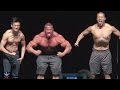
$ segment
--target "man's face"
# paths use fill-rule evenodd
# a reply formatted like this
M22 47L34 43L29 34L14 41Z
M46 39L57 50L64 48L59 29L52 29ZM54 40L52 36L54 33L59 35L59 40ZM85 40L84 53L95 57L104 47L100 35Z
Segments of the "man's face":
M99 25L103 25L104 24L106 19L104 14L102 13L98 13L97 16L97 21Z
M20 22L15 22L11 24L12 30L16 32L18 32L20 28Z
M53 30L53 26L45 26L44 30L47 37L48 38L52 37L54 29Z

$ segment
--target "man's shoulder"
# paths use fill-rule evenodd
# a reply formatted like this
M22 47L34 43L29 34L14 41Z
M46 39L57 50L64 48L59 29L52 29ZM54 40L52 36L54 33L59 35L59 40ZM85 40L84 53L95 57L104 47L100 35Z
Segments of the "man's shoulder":
M9 29L5 31L4 35L9 35L11 33L11 29Z
M54 31L53 34L56 38L57 37L61 34L58 34L58 33Z
M107 26L105 27L112 31L112 29L113 31L115 27L107 23L106 24L105 26Z
M115 27L109 24L110 23L105 23L106 27L109 28L113 28Z
M91 28L95 28L97 24L92 24L94 25L88 26Z
M4 32L6 33L11 33L11 29L9 29Z
M34 37L44 37L45 35L45 33L43 32L41 32Z
M88 28L90 29L88 30L93 30L96 26L96 24L92 25L91 24Z
M55 37L59 39L64 38L63 35L59 34Z
M20 37L24 37L25 35L24 34L21 30L19 31Z
M37 39L45 37L45 36L44 32L42 32L34 36L34 39Z

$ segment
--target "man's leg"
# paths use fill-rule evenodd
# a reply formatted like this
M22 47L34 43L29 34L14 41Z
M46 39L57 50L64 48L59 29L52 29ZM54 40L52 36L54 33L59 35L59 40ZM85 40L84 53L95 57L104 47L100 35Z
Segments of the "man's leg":
M11 59L12 67L12 75L13 79L17 79L18 77L19 72L20 68L20 61L16 59L20 58L19 57L19 55L17 54L14 56L12 56L12 61Z
M20 68L20 61L16 60L15 60L12 65L12 75L13 79L17 79L18 77L19 72Z
M45 73L48 66L47 62L48 58L47 56L38 56L37 61L36 59L37 67L37 71L36 72L38 76L37 75L37 79L45 79L44 76Z
M99 56L100 53L95 50L94 50L91 55L89 63L90 69L91 74L93 78L95 78L97 73L98 75L100 72L100 56L99 58L100 54Z
M108 74L109 75L104 75L105 77L105 79L111 79L110 75Z
M104 73L105 79L111 79L110 73L111 75L112 72L112 64L111 60L112 58L111 54L109 50L106 50L103 54L103 58L101 62L102 68Z
M9 79L10 78L11 70L11 65L8 59L7 58L3 58L3 63L4 73L4 77L5 79Z
M61 58L60 58L57 56L50 56L51 61L50 59L50 65L53 76L52 79L60 79L61 69L62 62Z

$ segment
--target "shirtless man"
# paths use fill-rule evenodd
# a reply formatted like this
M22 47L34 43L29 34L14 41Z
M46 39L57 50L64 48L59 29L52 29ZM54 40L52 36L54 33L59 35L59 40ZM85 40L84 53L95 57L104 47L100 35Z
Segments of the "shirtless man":
M110 75L112 72L112 67L111 56L112 58L109 48L109 42L111 38L111 35L112 33L119 37L120 40L120 34L119 30L118 30L113 26L109 25L111 24L105 23L106 18L104 13L103 12L99 12L98 14L97 12L97 24L93 24L95 25L89 27L80 34L77 39L74 45L77 47L79 46L79 42L84 38L84 36L90 33L92 33L94 42L93 49L93 51L91 55L90 62L89 62L91 74L92 74L95 79L95 75L100 73L100 66L101 64L104 73L105 79L111 79Z
M51 69L53 75L52 79L57 79L61 78L59 77L61 73L61 65L62 63L61 58L67 54L70 53L70 52L72 48L69 42L65 39L64 38L63 36L54 31L54 28L52 24L50 23L46 23L44 27L44 31L34 37L32 41L31 40L27 46L27 51L30 53L32 53L39 57L36 59L37 66L37 70L36 72L38 76L37 75L37 79L44 79L44 75L48 66L49 65ZM65 48L63 52L58 50L61 47ZM39 46L39 50L33 49L38 46Z
M8 78L8 77L5 76L7 76L11 73L13 79L14 78L18 78L18 74L20 66L20 64L22 61L24 57L26 47L25 42L25 38L24 34L20 31L20 22L15 16L12 20L11 25L11 29L7 30L3 35L2 39L1 40L1 50L4 54L3 59L4 73L5 77ZM19 43L21 43L22 47L21 48L21 57L19 57L19 53L18 48Z

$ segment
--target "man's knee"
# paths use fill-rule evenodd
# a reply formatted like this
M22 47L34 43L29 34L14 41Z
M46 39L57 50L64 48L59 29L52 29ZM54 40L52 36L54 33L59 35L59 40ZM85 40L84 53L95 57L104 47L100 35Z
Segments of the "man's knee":
M37 79L44 79L44 74L38 74L37 77Z
M17 61L16 62L12 64L12 68L19 68L20 67L20 63L21 62Z
M61 68L55 67L51 69L53 75L57 76L61 74Z
M53 74L53 78L51 79L60 79L60 74Z
M36 73L40 75L44 75L47 69L46 67L42 66L38 66L37 69Z

